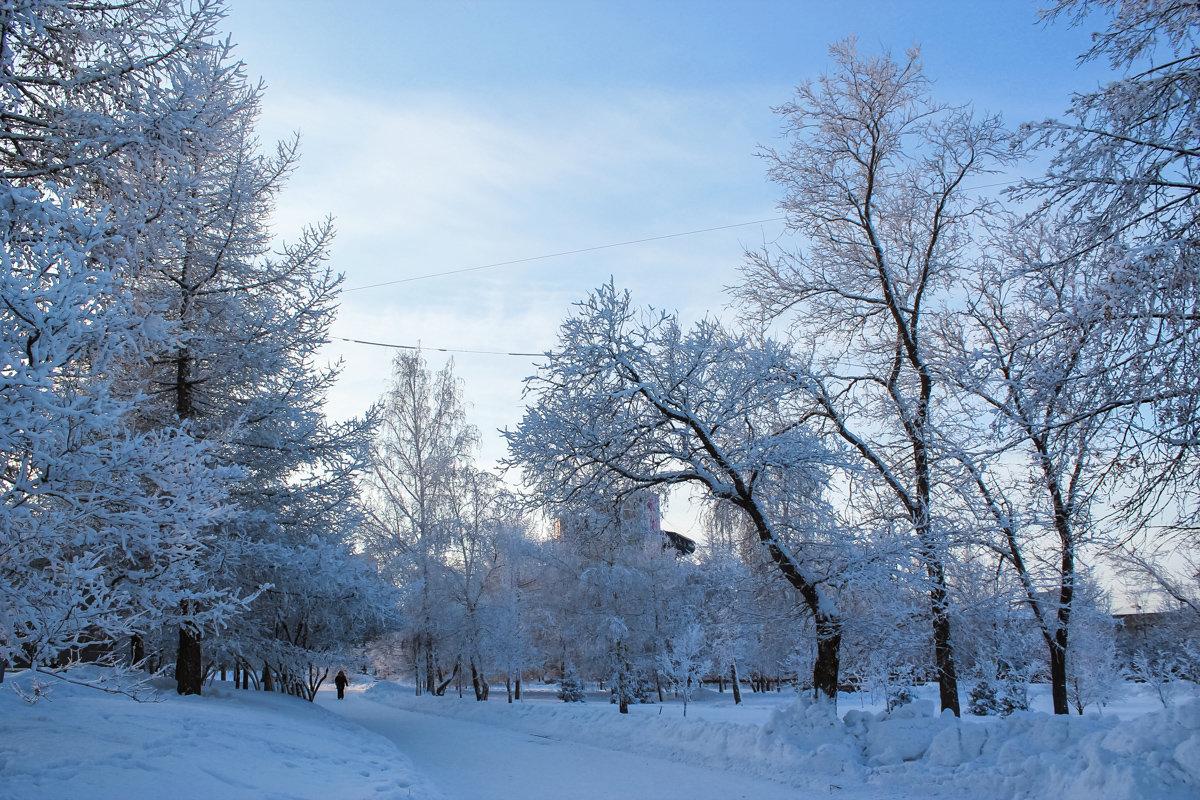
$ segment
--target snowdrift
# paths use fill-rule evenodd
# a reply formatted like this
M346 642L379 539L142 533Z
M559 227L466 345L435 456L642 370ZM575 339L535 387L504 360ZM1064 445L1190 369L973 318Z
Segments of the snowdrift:
M1180 800L1200 796L1200 700L1123 721L1114 716L1059 717L1026 711L1007 718L956 718L950 715L935 716L933 704L923 699L888 713L852 709L839 718L831 708L799 699L771 713L764 726L678 717L678 706L635 706L627 716L606 704L473 702L444 697L413 697L412 688L381 681L364 693L368 699L403 709L458 718L559 739L641 753L782 781L804 789L827 792L833 787L872 786L915 795L1004 799L1058 797L1068 800Z
M435 795L390 742L306 701L273 693L237 691L206 687L206 696L179 697L171 687L143 702L29 673L7 676L0 690L0 800L81 797L97 800L168 797L180 800L261 800L265 798L311 798L315 800L360 800L368 796L394 800L422 800ZM11 683L28 696L38 684L50 692L30 705L12 690ZM72 679L112 678L97 670L83 669L70 672Z

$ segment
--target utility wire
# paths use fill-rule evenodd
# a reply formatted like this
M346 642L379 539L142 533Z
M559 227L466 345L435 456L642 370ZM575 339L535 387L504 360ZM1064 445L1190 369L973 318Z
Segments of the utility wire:
M560 252L417 276L344 289L343 292L352 292L439 277L553 258L693 235L786 220L786 216L771 218L651 237ZM393 344L339 337L330 337L339 341L392 349L427 350L438 352L527 357L535 358L542 357L545 353L527 353L448 348ZM1006 185L1008 181L967 188L971 190Z
M785 221L787 217L770 218L644 238L583 248L457 269L370 284L343 289L343 293L353 292L428 279L477 271L596 251L645 243L773 222ZM967 191L1008 185L1012 182L1005 181L966 188Z
M449 348L393 344L339 337L330 337L341 341L385 348L411 350L415 351L424 350L452 353L460 353L527 357L537 358L544 356L546 353L530 353L508 352Z
M675 238L771 222L784 221L785 217L772 218L714 227L595 246L524 258L434 273L344 289L343 293L352 292L445 276L560 257Z

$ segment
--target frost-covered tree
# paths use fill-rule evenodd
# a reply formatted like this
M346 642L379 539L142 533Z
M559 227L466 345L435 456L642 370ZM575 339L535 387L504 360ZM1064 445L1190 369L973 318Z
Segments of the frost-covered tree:
M1195 313L1200 292L1200 263L1197 258L1200 188L1200 113L1195 100L1200 89L1200 29L1192 3L1181 0L1061 0L1052 6L1047 16L1091 21L1097 9L1109 16L1106 29L1094 35L1092 47L1080 60L1108 60L1116 79L1099 88L1074 95L1065 117L1023 126L1027 145L1051 148L1052 158L1045 177L1024 181L1016 195L1040 200L1039 216L1051 222L1062 216L1081 231L1075 253L1086 253L1097 276L1092 286L1093 302L1107 310L1106 326L1137 343L1136 355L1158 378L1165 395L1155 402L1122 450L1128 485L1119 495L1125 511L1135 524L1169 524L1192 536L1197 528L1197 445L1200 441L1200 381L1195 354L1200 346L1200 320Z
M317 538L342 549L354 499L353 472L361 466L366 438L363 422L331 427L320 409L336 370L316 368L315 358L332 318L339 279L324 266L330 226L317 226L275 255L269 254L271 205L294 161L294 145L285 145L271 158L260 154L253 134L260 94L216 32L223 10L217 1L141 0L79 4L34 1L0 9L0 121L0 174L7 186L28 186L51 198L67 200L103 234L86 248L89 268L100 278L101 303L126 310L141 338L134 345L113 325L113 349L94 360L76 350L81 367L104 377L94 385L73 384L79 397L116 398L125 403L122 421L98 414L116 439L130 430L182 444L185 434L204 441L192 454L197 472L212 460L230 486L223 515L195 513L205 544L191 555L204 558L189 575L193 585L174 592L180 639L176 676L181 691L198 692L203 675L199 638L222 627L268 586L254 562L283 561ZM130 630L138 647L164 621L162 615L143 614Z
M368 503L369 524L363 529L364 547L406 593L405 611L409 619L417 691L437 692L441 668L439 648L440 619L445 607L438 595L443 586L442 576L450 546L448 526L452 520L448 508L451 482L456 469L466 463L477 440L477 432L466 421L460 386L451 362L433 375L420 352L400 352L393 364L393 386L383 399L379 431L373 446Z
M702 599L699 610L700 618L706 632L714 669L718 678L718 684L723 691L725 679L729 680L735 704L742 702L739 669L739 664L744 664L750 645L751 624L755 617L762 618L754 612L754 586L748 565L734 552L714 544L711 529L708 544L699 560L698 579L702 588Z
M660 665L663 672L675 687L683 700L683 716L686 717L687 707L692 693L698 688L705 673L710 669L711 659L704 628L697 622L693 620L683 627L677 634L666 640L660 653Z
M76 657L84 645L109 650L117 641L161 619L182 601L204 601L196 580L209 544L208 528L225 517L223 480L230 475L214 465L211 452L181 427L142 431L133 424L132 403L113 391L111 372L120 359L141 351L161 335L161 327L141 316L111 263L102 258L105 230L62 190L50 198L41 189L0 187L0 342L4 363L0 375L0 625L0 661L38 666Z
M433 374L419 351L401 353L394 362L394 385L384 398L379 433L374 443L368 505L369 521L362 531L363 545L404 593L410 645L418 692L440 693L460 671L469 671L477 699L487 699L490 675L499 669L511 680L529 656L527 620L522 619L521 561L524 524L515 502L496 477L473 464L478 432L467 422L459 384L451 363Z
M888 568L865 571L851 589L843 593L842 606L846 619L843 642L844 668L847 680L890 704L892 696L930 678L927 655L931 645L927 600L923 600L920 579L907 576L892 561L885 561Z
M1120 487L1122 452L1142 438L1154 407L1176 391L1155 362L1141 335L1122 325L1112 326L1109 305L1098 301L1109 279L1094 253L1082 252L1071 226L1064 222L1052 228L1036 225L1005 231L967 282L971 298L962 313L946 323L943 367L948 380L961 389L963 424L956 426L960 448L955 453L976 496L970 501L989 534L984 536L1004 568L1014 570L1047 649L1055 713L1069 713L1067 657L1077 577L1089 546L1115 542L1115 529L1105 517L1107 500Z
M325 263L332 230L327 222L305 230L297 241L272 252L269 225L275 199L294 163L295 148L285 145L272 155L260 154L254 133L260 93L233 66L220 61L199 63L193 78L205 81L204 107L233 111L215 116L206 130L170 161L146 168L164 184L184 187L149 225L131 279L144 303L158 308L172 328L174 339L143 365L131 364L130 377L152 397L140 407L145 424L168 425L179 419L215 447L222 461L241 470L230 496L238 513L220 529L207 581L241 597L258 596L261 610L269 597L263 591L291 593L276 565L294 552L295 560L309 560L310 546L348 549L357 496L354 475L365 467L370 428L366 420L331 425L324 416L324 398L337 375L337 368L317 366L317 352L327 339L341 279ZM182 608L176 676L181 692L198 693L203 676L199 639L215 630L200 618L205 608L192 604ZM279 622L258 624L258 643L242 642L243 657L281 637L297 646L296 632L284 633ZM294 579L321 583L319 574L290 573Z
M439 567L441 586L434 588L446 610L447 627L442 633L441 646L469 668L476 700L488 700L491 676L501 667L510 685L515 667L519 682L519 667L527 652L521 617L521 592L519 583L524 525L515 500L495 475L466 462L455 465L448 485L445 526L448 545L444 562Z
M128 285L140 228L152 204L121 204L102 187L115 176L117 158L137 151L147 160L170 153L170 144L197 133L190 125L195 97L190 82L176 79L221 49L212 39L220 8L215 3L149 2L74 4L34 1L0 9L0 181L4 195L5 299L2 314L6 341L5 462L9 485L11 562L39 572L38 589L10 584L9 609L42 607L43 621L32 626L24 612L11 615L4 647L20 646L31 660L53 659L55 648L87 638L101 651L112 646L117 633L128 635L164 619L165 605L204 601L214 618L225 618L233 607L195 582L211 540L206 528L222 518L217 481L231 474L214 470L215 449L195 443L191 428L176 421L149 431L132 414L144 387L124 381L126 366L171 343L171 327ZM56 634L43 635L57 613ZM68 593L51 589L59 583L73 587Z
M1200 620L1200 561L1191 548L1179 548L1176 542L1168 540L1151 549L1125 547L1115 557L1115 561L1127 582L1140 588L1147 587L1167 601L1167 605L1175 605L1188 616Z
M695 615L700 600L690 563L679 558L676 550L653 524L656 515L646 513L658 503L652 493L635 493L620 499L590 497L588 508L553 507L557 515L553 537L540 548L542 566L538 574L537 606L542 615L541 649L554 663L574 665L587 677L608 682L623 714L631 703L652 702L652 694L663 700L659 655L666 640Z
M1114 697L1125 677L1122 669L1116 644L1117 623L1112 616L1108 596L1093 582L1082 575L1078 582L1079 594L1076 601L1075 619L1067 653L1068 697L1078 714L1083 714L1086 707L1093 704L1102 709Z
M813 410L804 418L850 446L875 477L874 488L860 482L855 506L876 511L879 521L905 517L915 540L914 555L926 572L942 708L959 711L944 562L949 544L935 504L938 485L937 401L944 389L933 366L931 334L939 307L952 294L971 244L972 226L988 205L970 195L967 185L1008 158L1007 137L997 119L933 102L915 50L902 59L863 56L851 39L832 46L833 70L799 87L794 99L776 110L784 119L786 148L764 150L770 178L782 187L788 228L806 236L802 250L771 249L749 254L736 294L749 318L765 323L780 319L813 358L804 375Z
M223 12L220 0L131 0L119 2L67 3L56 0L29 0L4 6L0 15L0 169L6 180L34 185L52 180L62 186L85 177L93 189L103 182L117 159L136 152L149 159L166 144L195 136L199 131L186 128L195 109L189 76L195 64L227 50L215 34Z
M684 333L673 316L634 308L627 292L619 292L610 284L595 291L561 327L559 346L548 354L548 362L525 384L534 401L516 430L507 432L511 465L520 467L524 483L538 499L553 506L587 507L595 497L624 497L638 491L690 484L702 490L708 498L733 505L751 521L755 534L780 576L799 594L816 627L817 653L813 677L816 693L830 701L836 698L841 621L834 596L826 589L824 547L832 538L820 499L829 454L791 414L799 366L789 349L770 341L754 347L709 320Z
M499 527L492 541L499 565L499 573L491 586L490 607L490 648L492 660L504 674L508 702L521 699L523 672L542 663L534 641L534 621L537 610L533 603L533 594L538 576L532 543L526 535L526 527L523 520L521 525L507 524Z
M557 694L558 698L564 702L586 702L586 696L583 683L573 665L568 664L564 668L560 681L560 688Z

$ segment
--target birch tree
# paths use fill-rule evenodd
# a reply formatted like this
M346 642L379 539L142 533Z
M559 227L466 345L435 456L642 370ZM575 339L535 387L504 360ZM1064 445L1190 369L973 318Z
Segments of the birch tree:
M417 691L437 692L440 669L441 619L447 610L443 594L452 544L451 527L457 520L451 509L455 475L463 476L479 434L466 420L460 382L454 375L452 362L434 374L419 351L399 353L393 364L393 385L383 400L379 432L374 442L369 483L369 524L363 529L364 546L407 593L406 611L411 621L410 637L417 674Z

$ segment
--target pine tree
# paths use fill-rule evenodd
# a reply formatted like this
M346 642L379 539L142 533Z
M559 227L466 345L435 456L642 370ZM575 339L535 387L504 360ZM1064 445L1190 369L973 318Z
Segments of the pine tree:
M0 458L3 462L0 589L6 610L0 613L0 656L38 664L79 657L81 644L110 655L117 640L158 622L177 604L208 599L195 583L210 541L209 529L223 518L221 484L230 474L214 465L215 453L178 422L149 429L137 423L138 389L120 379L125 367L168 343L171 331L127 284L139 230L133 205L121 205L103 188L119 160L136 152L147 158L167 141L178 141L191 118L191 89L172 77L186 73L189 59L204 59L216 48L211 39L220 8L215 3L133 2L113 7L36 1L0 8L0 182L3 259L1 323L7 364L0 382Z

